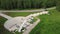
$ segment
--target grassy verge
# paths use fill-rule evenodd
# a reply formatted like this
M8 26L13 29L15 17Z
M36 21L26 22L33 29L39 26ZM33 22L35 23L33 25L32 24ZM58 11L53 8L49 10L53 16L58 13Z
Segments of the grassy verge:
M6 11L5 15L6 14L13 17L20 16L27 16L27 15L35 13L36 12L9 12L7 13Z
M33 29L32 30L29 34L60 34L60 12L58 12L58 11L54 9L55 10L48 10L50 11L50 15L48 16L49 15L44 15L38 16L41 20L40 24L39 22L38 25Z

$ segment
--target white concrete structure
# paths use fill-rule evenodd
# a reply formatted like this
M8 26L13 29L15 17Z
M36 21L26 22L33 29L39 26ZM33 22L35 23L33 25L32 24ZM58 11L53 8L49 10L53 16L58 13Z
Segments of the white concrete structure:
M16 17L14 18L13 18L9 20L6 21L4 25L4 27L10 31L13 31L17 29L18 30L23 22L24 21L24 17Z
M16 17L12 18L14 17L11 18L11 17L4 14L0 13L0 16L2 16L8 19L5 23L4 26L4 27L10 31L18 30L16 31L21 32L21 30L22 28L32 24L28 23L32 20L30 19L34 19L32 18L35 17L39 15L46 14L48 14L48 11L44 11L42 12L31 14L25 17L20 17L22 16L18 17Z

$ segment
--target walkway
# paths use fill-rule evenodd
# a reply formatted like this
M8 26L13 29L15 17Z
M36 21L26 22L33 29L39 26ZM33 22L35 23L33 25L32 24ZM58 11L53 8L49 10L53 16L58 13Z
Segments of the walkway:
M38 12L46 10L44 9L34 9L30 10L0 10L0 12ZM53 7L51 8L45 8L48 10L55 9L57 7Z
M0 13L0 17L1 16L7 19L11 19L12 17L9 16L2 13Z

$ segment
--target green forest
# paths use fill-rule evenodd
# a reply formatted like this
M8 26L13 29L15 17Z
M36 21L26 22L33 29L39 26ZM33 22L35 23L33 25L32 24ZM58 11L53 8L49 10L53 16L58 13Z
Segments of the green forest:
M13 9L19 9L17 10L24 9L32 9L37 8L35 9L40 8L47 8L55 6L60 4L59 2L60 0L0 0L0 9L10 10ZM58 3L57 4L57 2L58 2Z

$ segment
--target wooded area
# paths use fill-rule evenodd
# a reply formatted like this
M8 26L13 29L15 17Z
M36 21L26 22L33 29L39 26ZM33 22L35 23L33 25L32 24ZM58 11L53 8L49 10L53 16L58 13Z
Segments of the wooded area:
M56 0L0 0L0 9L10 9L8 10L13 9L25 9L38 8L44 8L56 6Z
M59 12L60 10L60 0L56 0L56 8Z

